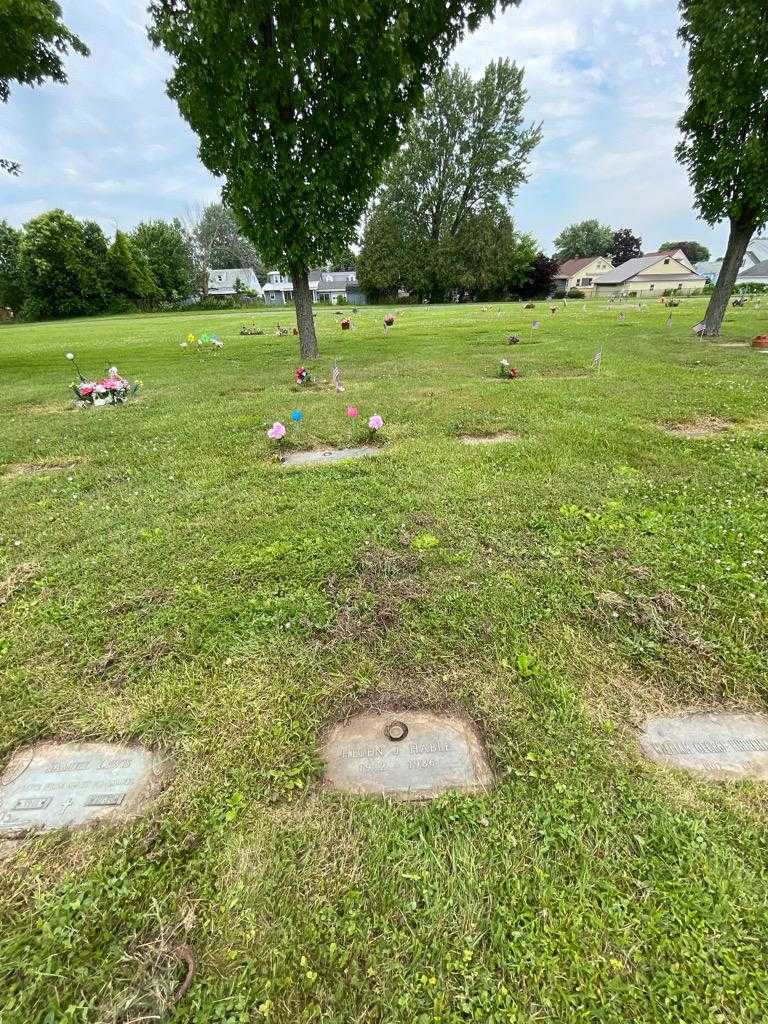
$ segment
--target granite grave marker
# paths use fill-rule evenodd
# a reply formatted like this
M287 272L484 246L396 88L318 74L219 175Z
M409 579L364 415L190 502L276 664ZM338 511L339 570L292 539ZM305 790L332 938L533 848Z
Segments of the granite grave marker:
M161 764L158 756L143 748L102 743L44 743L17 751L0 776L0 838L57 828L72 828L97 819L124 818L132 816L159 788Z
M281 460L283 466L306 466L325 465L346 460L362 458L378 454L378 449L371 446L361 446L339 449L326 449L301 451L286 453Z
M709 779L744 779L768 780L768 717L760 714L710 713L651 718L647 722L640 738L641 748L647 757L664 765L681 768Z
M326 769L325 784L330 788L348 793L388 795L403 800L427 799L449 790L476 792L491 786L493 776L481 743L474 729L460 718L420 711L392 711L383 713L366 713L331 727L321 750Z

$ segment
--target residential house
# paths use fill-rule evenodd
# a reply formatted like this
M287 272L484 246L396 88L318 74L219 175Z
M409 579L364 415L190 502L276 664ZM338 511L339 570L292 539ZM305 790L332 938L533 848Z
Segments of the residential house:
M600 297L619 295L635 295L645 297L656 295L662 296L665 292L672 291L682 294L689 294L701 290L706 283L706 278L697 274L683 253L678 251L653 253L629 260L605 274L598 277L595 283L596 295Z
M237 268L233 269L208 270L208 296L215 298L228 298L233 297L240 292L254 293L259 299L263 297L262 287L253 268Z
M594 294L594 282L596 277L609 271L613 268L613 264L609 258L600 256L601 257L588 257L569 260L560 265L554 278L554 285L557 293L565 293L574 288L581 290L590 295Z
M365 304L367 300L365 295L360 291L355 271L334 272L321 269L311 269L309 273L309 286L314 303L337 304L340 298L351 304ZM293 302L293 283L290 277L277 271L270 271L264 286L264 297L267 305L285 305Z
M747 278L756 271L757 265L768 261L768 238L762 238L758 236L751 240L742 263L739 278L739 283L753 283L748 280L744 282L742 275ZM709 283L714 283L719 275L724 260L721 258L716 261L697 263L696 272L707 278ZM755 283L761 283L761 276L758 272Z
M738 274L736 284L741 285L761 284L768 286L768 259L754 264L743 270Z

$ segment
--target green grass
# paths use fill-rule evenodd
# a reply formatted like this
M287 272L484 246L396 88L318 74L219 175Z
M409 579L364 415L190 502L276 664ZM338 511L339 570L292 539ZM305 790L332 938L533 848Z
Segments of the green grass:
M156 1021L398 1024L764 1021L768 1002L768 872L765 786L705 783L641 760L634 731L645 713L683 709L766 708L768 355L696 341L690 333L704 303L693 299L668 315L658 303L638 312L572 302L556 314L510 306L406 308L385 339L379 309L361 310L356 331L342 333L331 310L317 312L322 356L312 372L325 381L338 357L347 391L293 389L296 339L272 333L287 313L255 313L267 336L239 337L239 313L127 317L0 328L0 580L16 580L0 615L0 755L41 738L135 741L166 751L174 767L170 785L146 816L118 829L55 834L28 840L0 862L0 1020L5 1024ZM457 708L478 721L499 781L480 799L450 795L420 806L320 793L317 739L331 719L387 698L402 706ZM385 418L380 457L326 468L285 471L276 464L265 428L299 406L305 416L294 445L349 443L348 402ZM144 384L138 400L119 409L69 410L67 350L95 372L112 363ZM704 416L733 424L714 438L685 440L660 428ZM729 311L724 334L742 340L766 329L765 311ZM226 348L208 359L178 347L188 331L218 331ZM181 943L193 949L198 969L187 996L172 1005L186 968L171 951ZM457 434L518 432L514 443L476 448L457 444ZM517 382L493 379L502 356L522 370ZM41 475L16 474L19 464L72 463ZM517 348L503 343L508 330L523 335ZM603 370L587 369L602 344Z

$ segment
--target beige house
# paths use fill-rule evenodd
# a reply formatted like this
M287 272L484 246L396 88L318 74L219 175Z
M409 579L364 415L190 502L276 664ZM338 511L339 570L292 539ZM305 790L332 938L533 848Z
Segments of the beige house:
M599 277L595 282L597 297L604 297L617 295L662 296L665 291L672 291L682 294L689 294L701 290L707 282L705 277L697 274L683 253L679 251L653 253L627 261L618 267Z
M594 282L596 277L609 271L613 268L612 262L606 257L590 257L568 260L559 267L554 279L555 290L559 293L563 293L575 288L582 290L589 295L594 294Z

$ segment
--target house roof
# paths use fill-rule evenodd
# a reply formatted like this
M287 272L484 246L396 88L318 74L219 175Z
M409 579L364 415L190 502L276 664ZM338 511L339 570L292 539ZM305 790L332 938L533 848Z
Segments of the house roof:
M596 256L594 257L579 258L569 260L560 265L555 276L559 278L569 278L593 262L601 257Z
M597 284L620 284L640 274L649 269L665 257L673 258L670 253L661 252L631 259L622 264L613 270L597 277ZM681 274L691 278L699 278L696 274L678 260L676 260L679 266ZM663 275L671 277L674 275Z
M738 279L765 278L768 282L768 260L764 260L741 271L738 275L737 281Z
M227 293L234 292L238 279L242 286L260 293L262 289L254 268L243 268L208 269L208 289L209 293L223 292Z

